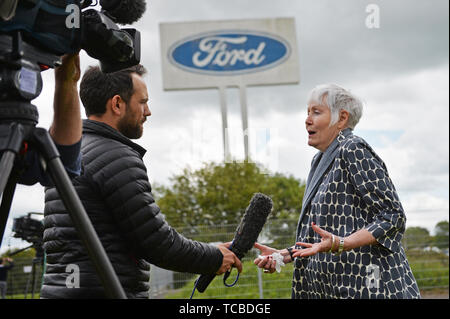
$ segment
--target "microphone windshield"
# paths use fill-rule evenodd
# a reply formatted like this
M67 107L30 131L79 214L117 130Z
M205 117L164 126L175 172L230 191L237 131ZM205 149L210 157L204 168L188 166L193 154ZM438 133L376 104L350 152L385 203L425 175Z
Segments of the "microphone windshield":
M139 20L143 15L146 10L146 4L145 0L101 0L100 2L102 9L106 11L110 15L114 18L116 23L124 25L133 23Z
M261 193L255 193L251 200L249 205L246 210L241 222L236 231L234 239L230 248L233 253L241 260L247 252L252 248L258 237L272 209L273 203L271 198ZM216 277L215 273L210 275L204 275L200 276L196 283L196 287L199 292L204 292L211 281Z
M272 209L273 205L272 199L264 194L260 193L255 193L252 198L241 221L241 222L236 231L233 244L233 250L240 259L252 248L268 217Z

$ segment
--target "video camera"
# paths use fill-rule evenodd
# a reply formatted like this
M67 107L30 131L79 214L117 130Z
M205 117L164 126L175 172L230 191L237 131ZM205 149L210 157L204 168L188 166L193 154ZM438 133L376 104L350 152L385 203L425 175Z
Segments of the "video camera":
M45 52L59 56L68 53L74 53L83 48L91 57L99 60L102 71L106 73L117 71L138 64L140 60L140 33L136 29L126 28L120 29L117 24L131 24L139 20L145 11L146 5L144 0L100 0L101 12L88 7L92 6L92 0L2 0L0 7L0 62L5 59L3 55L12 52L13 43L12 36L15 32L20 32L25 42ZM42 70L55 67L58 61L33 61L39 64ZM36 54L30 54L31 60L36 59Z
M25 216L16 218L13 221L12 231L14 232L14 237L19 238L23 240L31 243L39 247L41 246L42 242L44 226L40 220L35 219L30 216L33 214L40 214L38 213L29 213Z
M61 55L75 53L83 49L92 57L99 60L101 70L105 73L113 72L136 65L140 62L140 32L134 29L120 29L116 24L130 24L140 19L146 9L145 0L100 0L101 11L93 10L92 0L0 0L0 191L1 196L0 215L0 245L16 184L23 170L24 158L28 150L35 150L39 156L41 163L50 174L75 225L108 295L112 298L126 299L126 295L100 241L64 168L55 145L47 130L35 127L39 116L37 107L29 102L40 95L43 86L41 71L61 65ZM33 242L33 247L38 247L42 236L36 235L41 226L28 216L14 220L15 236ZM39 255L43 255L43 250L39 248Z

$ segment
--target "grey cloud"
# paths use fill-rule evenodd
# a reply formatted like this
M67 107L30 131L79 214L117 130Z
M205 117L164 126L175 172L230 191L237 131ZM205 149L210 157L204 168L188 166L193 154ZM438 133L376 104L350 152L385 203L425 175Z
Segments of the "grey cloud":
M365 81L374 81L445 64L448 60L448 2L440 0L423 1L415 0L370 1L380 7L380 29L368 29L365 25L367 3L356 0L341 2L331 0L313 1L301 1L279 0L275 4L271 1L214 1L192 0L187 2L171 1L151 1L146 15L135 27L142 27L144 43L143 58L144 62L149 64L151 71L150 82L153 96L161 115L173 118L175 108L181 117L199 107L197 101L201 99L204 103L211 106L219 104L215 94L204 91L189 93L162 92L158 23L163 22L226 19L259 18L276 16L283 17L294 16L296 19L300 66L301 85L295 86L248 88L248 102L250 111L256 116L276 107L280 112L295 112L304 105L307 92L314 86L320 83L332 82L350 86Z
M280 147L280 170L305 180L314 150L306 146L304 123L306 93L319 83L333 82L352 89L370 102L370 109L362 119L360 129L389 129L404 130L408 133L386 149L376 149L386 162L400 192L407 191L411 197L419 190L441 196L442 188L448 192L448 98L428 99L413 87L403 86L394 81L394 88L384 85L394 79L402 79L428 69L448 69L448 0L373 0L369 1L351 0L341 1L329 0L311 1L279 0L275 1L255 0L191 0L187 1L165 0L149 0L147 12L141 20L132 26L142 31L142 63L150 70L146 79L149 90L152 116L146 124L144 137L137 142L150 150L145 158L151 182L166 183L170 175L181 170L183 165L199 164L183 162L183 155L189 151L188 147L179 153L175 161L176 136L184 133L186 142L193 136L190 126L194 115L203 114L205 122L220 123L219 98L217 90L181 91L163 92L160 56L159 22L280 17L295 17L296 21L300 63L300 84L268 87L248 87L247 92L250 125L265 123L269 126L289 127L279 134L284 143ZM50 123L52 108L53 77L46 74L45 85L49 88L38 101L43 123ZM380 29L365 28L366 6L369 2L380 6ZM229 116L239 116L240 111L237 90L230 88L227 92ZM82 69L97 62L83 53ZM217 126L217 148L221 148L221 128ZM442 87L441 92L433 90L433 94L448 95L448 90ZM36 208L42 203L27 201ZM424 79L441 79L424 74ZM410 160L407 166L402 160Z

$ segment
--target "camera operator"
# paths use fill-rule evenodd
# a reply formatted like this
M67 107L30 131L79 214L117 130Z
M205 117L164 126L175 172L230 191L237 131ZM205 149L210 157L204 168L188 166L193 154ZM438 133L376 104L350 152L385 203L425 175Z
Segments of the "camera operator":
M86 71L80 85L80 95L88 118L83 124L82 154L83 158L83 174L73 179L74 185L126 293L128 298L148 298L150 263L169 270L201 274L222 274L234 266L242 271L242 264L235 254L226 248L226 244L213 245L187 239L181 235L166 222L153 197L143 158L146 150L130 140L140 138L143 133L143 124L151 114L148 105L148 90L142 77L146 71L142 65L133 67L109 74L102 73L98 67L92 67ZM106 294L68 214L55 188L49 188L45 193L44 226L43 244L47 255L47 266L40 298L105 298ZM77 275L79 286L74 290L66 284ZM68 271L74 264L80 269L76 274Z
M67 54L62 57L62 65L55 68L55 87L53 107L54 108L53 119L49 132L55 144L60 155L61 160L68 174L72 178L80 174L81 168L81 152L80 154L82 125L77 84L80 78L80 60L78 52L77 54ZM27 168L20 178L19 183L27 185L31 185L39 182L45 186L51 186L52 182L39 163L38 155L33 149L26 154L25 160Z
M10 269L14 267L13 259L12 259L8 257L3 257L1 258L0 269L0 294L2 299L6 299L7 283L7 274Z

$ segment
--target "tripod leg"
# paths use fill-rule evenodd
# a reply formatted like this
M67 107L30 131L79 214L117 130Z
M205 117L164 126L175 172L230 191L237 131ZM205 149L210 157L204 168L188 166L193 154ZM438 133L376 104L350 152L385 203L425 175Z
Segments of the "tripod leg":
M126 299L126 295L102 245L90 220L65 170L58 153L47 131L38 127L35 131L35 136L40 145L40 150L44 152L44 157L47 162L47 166L53 181L68 211L77 231L87 250L88 254L92 261L96 269L98 275L110 298L122 299Z
M0 194L2 194L6 185L13 167L16 154L18 154L21 148L24 138L28 131L22 124L18 123L13 123L7 126L0 124L0 137L6 141L1 144L0 154L2 154L2 158L0 162Z
M25 134L29 131L21 124L19 123L13 123L7 126L3 125L0 125L1 138L7 142L2 143L0 151L1 156L0 167L0 193L2 200L0 208L0 247L2 242L3 236L7 221L14 191L19 176L17 172L12 174L15 159L21 148Z
M6 226L13 197L16 185L17 179L17 175L13 173L10 177L10 178L4 189L0 206L0 246L1 246L4 233Z
M5 151L0 162L0 173L1 171L0 180L0 194L2 194L7 183L11 172L13 167L16 154L14 152L10 151Z
M124 291L112 266L89 218L82 205L74 188L69 179L59 158L56 158L47 163L50 172L57 189L74 223L80 237L83 241L93 262L99 276L104 286L112 298L126 299Z
M6 226L13 197L18 179L19 179L19 173L14 170L9 172L9 178L6 185L3 190L0 207L0 246L1 246L4 233ZM15 158L10 159L12 163Z

